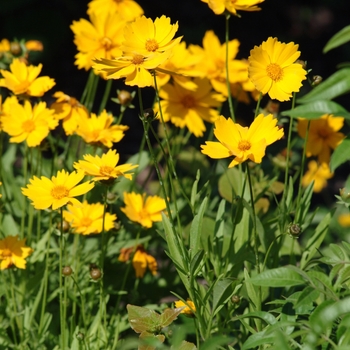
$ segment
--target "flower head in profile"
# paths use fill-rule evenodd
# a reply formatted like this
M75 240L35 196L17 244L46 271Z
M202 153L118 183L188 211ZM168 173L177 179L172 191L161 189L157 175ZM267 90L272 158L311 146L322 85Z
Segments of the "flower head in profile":
M197 86L196 91L189 90L174 82L173 85L169 83L164 86L160 91L159 95L162 99L160 103L161 105L164 121L170 121L178 127L182 128L187 127L196 137L203 136L203 133L206 129L204 122L205 121L212 123L219 117L218 108L226 98L220 94L213 92L211 85L208 79L195 78L194 82Z
M138 245L135 252L133 256L132 263L136 274L136 278L143 278L146 272L147 267L154 276L157 272L157 262L155 258L146 252L142 245ZM132 253L134 252L135 248L131 247L132 248L122 248L118 260L122 262L125 262L129 260Z
M126 206L121 208L121 210L130 220L138 223L147 228L151 228L154 222L158 222L162 221L161 213L166 209L166 205L165 200L160 197L156 196L148 196L146 199L146 195L137 194L133 192L130 193L124 192L124 202Z
M103 145L108 148L112 148L113 144L119 142L124 136L124 132L130 127L122 125L112 125L113 121L113 116L105 111L104 109L98 117L95 113L91 113L91 118L85 118L81 119L78 127L76 131L77 135L82 137L86 143L98 145Z
M3 77L0 81L0 87L5 87L10 90L16 95L25 94L29 96L38 97L42 96L55 85L55 80L46 76L38 77L42 69L42 63L37 66L28 66L23 62L19 59L15 58L10 65L10 71L4 70L0 70Z
M182 308L184 309L180 312L182 313L189 317L193 317L195 312L196 312L196 308L194 304L191 300L188 299L185 304L182 300L175 301L175 307L178 308Z
M327 163L318 164L315 160L311 160L308 164L308 169L304 175L302 179L302 183L303 187L307 187L310 183L314 181L313 192L317 193L321 192L323 188L327 187L327 180L333 177L334 173L331 172L329 167Z
M249 127L243 127L239 124L232 121L232 119L225 119L222 115L215 122L214 134L219 142L215 142L207 141L205 145L201 145L201 152L212 158L217 159L232 157L234 158L229 165L229 169L249 159L256 163L261 163L263 157L267 146L282 138L284 134L283 129L276 126L277 120L270 114L266 116L260 113Z
M76 206L69 204L67 206L68 211L63 211L63 217L70 225L73 229L73 233L81 234L83 235L98 234L102 232L102 230L107 231L111 230L114 226L114 223L117 218L115 214L105 213L105 218L103 219L104 212L104 208L103 204L99 203L90 204L85 200L82 204L82 206Z
M301 64L296 62L300 55L300 51L298 51L298 46L291 42L287 44L279 42L276 38L270 37L259 46L255 46L250 52L248 69L249 73L249 77L255 86L257 90L264 94L268 93L271 99L275 99L281 101L286 101L291 98L293 92L298 92L302 85L302 81L306 79L306 73Z
M57 119L62 120L62 125L65 132L67 136L71 135L77 130L80 120L89 118L89 113L85 106L80 103L77 99L66 94L58 90L53 96L57 99L50 107L50 109L54 110L54 115Z
M76 206L80 206L81 202L75 198L89 192L94 187L94 183L89 181L83 183L79 185L78 184L85 176L84 172L80 171L69 173L64 170L58 171L56 176L52 176L51 179L43 176L39 179L38 177L34 176L30 181L26 188L22 188L22 193L30 199L35 209L47 209L51 207L53 211L69 203L71 203Z
M120 49L123 39L123 32L126 22L122 19L118 13L108 13L101 15L92 12L90 15L91 22L85 19L81 19L78 21L73 21L73 23L70 27L74 34L74 42L79 52L75 57L76 59L75 64L81 69L89 70L93 64L92 59L99 58L111 59L122 54L122 50Z
M25 245L26 239L21 239L17 236L8 236L1 240L0 241L0 271L11 267L12 266L16 266L17 268L24 269L26 268L26 258L32 254L33 249Z
M101 156L84 155L84 159L74 163L74 168L83 171L87 175L93 176L92 181L113 181L120 177L124 177L130 180L132 179L132 173L126 173L135 168L139 166L137 165L129 164L117 165L119 161L119 154L114 150L110 150Z
M231 13L235 15L237 15L237 11L258 11L262 10L257 5L263 2L265 0L233 0L235 1L229 0L201 0L202 2L207 3L209 7L215 14L220 15L226 10Z
M19 104L16 98L12 98L9 102L6 115L2 116L1 121L3 130L11 136L10 142L15 143L20 143L25 141L29 147L35 147L39 145L49 133L52 130L58 125L58 121L55 119L53 110L48 109L45 102L40 102L33 107L27 99L23 105Z
M300 118L298 121L298 132L301 137L305 138L307 133L308 123L310 122L308 138L306 145L306 154L308 157L313 156L317 156L320 163L329 163L331 150L334 150L342 141L345 137L345 135L339 131L344 125L344 117L336 117L329 114L325 114L319 119L308 120Z
M133 0L93 0L88 3L88 9L87 13L90 14L94 13L99 16L102 16L108 13L118 13L123 19L127 21L131 21L139 17L143 14L143 10L139 4Z

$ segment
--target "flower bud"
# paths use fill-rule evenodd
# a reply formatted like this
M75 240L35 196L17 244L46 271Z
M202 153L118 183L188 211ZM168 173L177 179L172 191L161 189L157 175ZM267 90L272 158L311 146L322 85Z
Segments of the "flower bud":
M17 42L11 42L10 45L10 51L13 55L17 56L21 54L22 53L22 49L19 43Z
M301 60L298 59L295 63L301 64L302 67L305 71L307 67L307 63L305 61Z
M323 78L321 76L317 75L313 76L312 79L311 86L315 87L316 86L320 84L322 82Z
M154 119L154 113L153 109L149 108L147 109L145 109L143 115L144 118L149 119Z
M341 190L340 188L340 195L342 199L342 200L347 201L350 199L350 190L346 188L342 188Z
M65 219L64 221L63 219L62 226L61 228L61 223L60 221L57 225L57 228L64 233L68 232L70 228L70 226L69 221L68 223Z
M95 268L95 269L90 270L90 276L94 281L95 279L95 281L100 279L102 275L102 273L100 269L99 268Z
M237 295L233 295L231 299L232 303L237 304L241 303L240 302L240 297Z
M288 227L288 233L291 237L298 238L302 231L300 225L295 223L290 223Z
M77 339L81 341L84 340L84 336L85 337L83 333L82 332L78 332L76 335Z
M62 268L62 274L65 276L70 276L73 272L72 268L70 266L66 266Z
M125 90L117 90L117 97L119 101L119 103L123 106L128 106L131 102L133 98L132 94L129 92Z

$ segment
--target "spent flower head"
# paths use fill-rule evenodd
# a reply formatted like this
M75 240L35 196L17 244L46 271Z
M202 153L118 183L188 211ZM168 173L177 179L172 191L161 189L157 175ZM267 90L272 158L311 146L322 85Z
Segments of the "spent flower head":
M11 267L12 266L16 266L17 268L24 269L26 268L26 258L32 254L33 249L25 245L26 239L19 239L18 235L16 236L8 236L1 240L0 241L0 271Z

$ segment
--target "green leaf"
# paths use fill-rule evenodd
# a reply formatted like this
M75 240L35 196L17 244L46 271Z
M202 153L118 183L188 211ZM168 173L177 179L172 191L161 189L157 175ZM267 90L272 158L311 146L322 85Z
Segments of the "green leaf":
M274 343L275 337L274 335L266 336L265 331L261 331L263 332L256 333L250 336L244 344L243 343L242 350L257 348L261 345L270 343Z
M247 292L248 296L256 309L258 304L259 304L259 299L257 295L256 289L254 287L251 282L251 279L247 270L248 269L244 269L244 282Z
M221 348L218 346L222 345L226 345L232 342L233 340L233 338L222 335L218 336L213 336L205 340L205 342L200 346L200 350L208 350L217 349Z
M291 110L283 111L281 114L284 116L288 116L298 118L303 118L313 120L311 119L316 119L320 118L323 114L332 114L336 116L341 116L347 119L350 119L350 113L340 105L332 101L321 101L317 100L319 101L315 101L301 105Z
M182 309L180 308L174 309L168 308L163 311L163 312L160 316L160 326L163 328L169 326L176 318L177 320L177 316L181 313Z
M337 33L333 36L331 38L326 44L324 48L323 49L323 53L326 53L331 50L344 44L349 41L350 41L350 24L342 29Z
M161 328L160 325L161 323L160 318L160 314L159 314L153 310L146 308L128 304L127 307L128 314L128 318L131 328L137 333L148 332L152 333L159 332Z
M181 346L179 346L175 349L172 345L171 350L196 350L197 348L194 344L186 341L182 341L180 345Z
M250 279L251 283L255 285L261 286L274 287L282 287L300 285L305 283L305 282L301 275L295 271L287 267L281 267L273 269L264 271L258 275Z
M232 295L234 291L233 286L233 280L228 278L226 278L217 282L213 290L213 298L212 315L214 316L216 313L217 309L221 306L223 306Z
M319 291L310 286L308 286L303 290L294 306L295 309L301 307L305 305L309 305L319 297L320 293Z
M272 325L277 323L277 321L276 319L271 313L263 311L255 311L257 312L252 312L239 316L235 317L235 319L255 318L258 318L264 321L269 325Z
M205 262L205 260L203 258L205 254L205 251L203 250L199 250L195 256L191 259L190 268L192 277L193 276L197 276L198 272L197 269L200 270L200 269L203 265Z
M206 197L203 201L199 209L198 214L196 214L192 222L190 232L190 253L192 257L196 254L200 246L201 233L202 229L203 218L206 207L207 201L208 201L208 197Z
M339 70L317 86L307 94L297 100L298 103L308 103L316 101L331 100L337 97L350 91L350 68L344 68Z
M346 136L348 137L342 141L335 149L332 155L331 154L330 166L330 170L333 172L341 165L346 162L350 160L350 154L348 151L350 148L350 136Z

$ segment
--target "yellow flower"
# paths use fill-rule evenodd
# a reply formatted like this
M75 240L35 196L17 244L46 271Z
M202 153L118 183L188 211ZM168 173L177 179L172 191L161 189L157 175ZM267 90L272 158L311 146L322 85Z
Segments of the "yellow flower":
M315 160L311 160L308 164L308 170L304 175L302 179L302 186L307 187L310 183L314 181L314 183L313 192L317 193L321 192L321 190L327 186L327 180L333 177L334 173L331 173L330 169L327 163L323 163L319 165L317 163Z
M0 70L0 71L4 79L0 79L0 86L5 87L13 92L15 95L24 94L31 96L38 97L43 96L44 93L49 90L55 85L55 81L47 76L38 77L42 69L42 64L39 64L39 66L28 66L23 62L16 58L10 65L10 72L5 70Z
M74 230L72 231L75 233L84 235L97 234L102 232L103 218L104 208L103 204L99 203L90 204L85 200L80 207L69 204L67 206L68 211L63 211L63 218L68 222ZM107 231L111 230L114 226L114 222L117 218L115 214L111 214L106 211L104 222L104 230Z
M139 4L132 0L93 0L88 3L88 9L87 13L89 14L95 13L99 16L103 15L107 13L118 13L121 17L127 21L131 21L138 17L139 17L143 14L143 10Z
M346 227L350 227L350 213L343 213L345 214L340 214L338 218L338 221L341 226Z
M162 99L160 103L162 109L164 121L170 121L178 127L183 128L186 126L196 137L203 136L203 133L206 129L203 120L212 123L220 116L217 109L225 99L225 97L219 94L212 92L210 82L206 79L195 78L194 82L199 87L194 91L188 90L176 83L175 81L173 86L169 83L161 88L159 95Z
M196 308L194 304L191 300L188 299L185 304L182 300L175 301L175 308L182 308L184 309L180 312L182 313L189 317L193 317L194 313L196 312Z
M146 253L146 252L142 246L138 246L135 253L133 257L132 263L135 270L136 276L136 278L143 278L145 274L147 267L151 272L155 276L157 272L157 264L156 259L152 256Z
M144 227L151 228L154 222L158 222L162 221L161 213L166 209L166 205L165 200L157 196L149 196L146 200L146 195L137 194L133 192L129 193L124 192L124 202L126 206L120 209L132 221L140 223Z
M329 114L325 114L319 119L310 120L310 124L308 138L306 146L306 154L308 157L313 156L318 156L318 161L321 163L329 163L331 149L335 149L342 141L345 137L344 133L337 132L343 127L344 121L344 117L335 117ZM305 139L308 125L308 120L300 118L298 121L298 132L301 137Z
M128 126L120 125L112 125L113 121L113 116L107 113L104 109L101 114L97 116L93 113L91 114L91 118L87 118L81 119L81 122L77 128L76 133L83 138L86 143L95 144L101 144L109 148L113 147L113 143L119 142L124 136L124 131L128 129Z
M265 0L201 0L202 2L207 3L209 7L214 13L218 15L223 13L226 10L236 15L237 14L237 10L240 11L260 11L261 9L257 6L256 5L261 3Z
M95 13L91 13L90 18L91 22L85 19L81 19L78 21L73 21L73 23L70 27L74 34L74 42L79 52L76 56L75 64L81 69L89 70L93 64L92 60L96 58L101 58L110 59L121 55L122 53L120 46L123 40L123 31L126 22L116 13L102 15L98 15Z
M276 99L280 101L288 101L292 96L292 92L298 92L302 85L301 81L306 79L306 72L299 63L295 63L301 54L298 50L298 46L291 42L287 44L279 42L276 38L270 37L259 46L255 46L250 52L249 61L249 76L258 91L264 94L268 93L271 99Z
M37 40L30 40L25 42L25 46L28 51L43 51L43 46L42 42L41 42Z
M40 179L35 176L30 181L26 188L22 188L22 193L30 199L35 209L46 209L52 207L53 211L71 202L73 205L80 206L81 202L74 197L80 196L90 191L94 187L94 183L89 181L83 183L79 185L77 185L85 176L84 172L80 171L69 173L64 170L57 172L57 176L52 176L51 180L43 175Z
M17 100L13 99L9 101L7 113L1 119L3 130L11 136L10 142L19 143L26 141L29 147L37 147L49 133L52 130L58 125L58 121L54 117L54 112L51 110L46 108L46 102L40 102L33 107L28 100L25 101L23 107Z
M26 269L26 258L31 255L33 251L32 248L26 246L25 243L26 239L21 239L17 236L8 236L1 240L0 241L0 270L6 269L14 265L18 268L22 269Z
M125 84L131 86L136 86L140 87L153 86L154 80L150 71L151 70L155 70L168 59L171 54L170 50L161 54L154 53L153 55L145 56L135 53L129 53L111 60L104 59L94 60L95 64L92 66L98 72L105 73L106 79L117 79L126 78Z
M182 36L175 39L173 38L178 28L178 24L171 25L170 18L163 15L159 18L156 18L154 22L149 18L143 16L137 19L125 27L124 36L125 40L122 47L123 51L136 53L145 57L154 55L156 53L162 53L171 49L181 41Z
M2 39L0 42L0 53L1 53L5 52L10 51L10 41L7 39Z
M108 152L102 155L102 157L89 155L84 155L84 159L74 163L74 168L79 170L83 170L87 176L88 175L93 176L93 181L99 181L103 180L110 181L118 178L122 176L130 180L132 179L132 174L127 172L139 166L138 165L126 164L121 165L117 166L119 159L119 154L114 150L109 150Z
M263 157L267 146L282 138L284 134L283 129L276 126L277 121L272 114L265 116L263 114L259 114L250 127L243 127L237 123L234 123L230 118L226 119L221 115L215 124L214 134L219 141L220 142L213 142L207 141L205 145L201 145L202 153L207 155L212 158L217 159L225 158L233 156L235 157L229 165L230 168L249 159L256 163L261 163Z
M65 132L67 136L72 135L77 129L79 123L81 119L86 119L89 117L89 113L85 106L84 106L75 98L58 91L53 96L58 99L50 107L50 109L53 109L55 114L54 115L57 119L62 120L62 125Z

